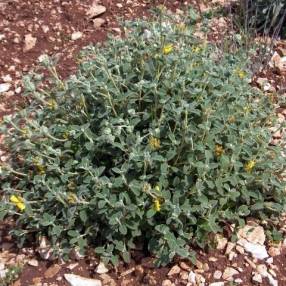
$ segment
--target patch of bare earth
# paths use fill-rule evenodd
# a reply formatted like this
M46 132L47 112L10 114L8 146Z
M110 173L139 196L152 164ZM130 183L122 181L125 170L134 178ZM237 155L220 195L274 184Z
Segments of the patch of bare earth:
M165 4L170 10L183 9L192 1L140 0L141 1L132 0L68 0L64 1L60 0L0 0L0 84L11 84L8 90L1 92L1 85L0 90L1 99L0 104L0 118L11 111L21 107L22 100L21 97L22 89L21 80L23 75L38 65L38 59L42 54L46 54L56 56L59 60L57 67L60 74L64 78L75 72L77 64L76 63L77 54L85 46L106 40L107 33L111 33L120 36L121 31L118 24L118 20L134 19L140 17L147 17L150 13L150 8L160 4Z

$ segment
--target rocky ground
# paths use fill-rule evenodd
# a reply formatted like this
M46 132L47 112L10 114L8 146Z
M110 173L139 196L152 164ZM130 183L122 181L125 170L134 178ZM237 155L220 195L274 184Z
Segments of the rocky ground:
M266 240L264 229L251 221L247 226L239 231L238 240L234 243L227 237L216 236L216 249L203 252L199 251L196 265L183 261L177 261L172 265L158 269L154 267L153 258L144 257L142 253L135 254L130 265L121 264L118 268L108 268L92 256L82 258L76 252L71 262L52 261L43 253L42 249L27 248L17 249L7 231L7 224L0 225L0 286L65 286L146 285L163 286L182 285L193 286L262 285L281 286L286 285L286 241L275 244ZM0 118L6 114L17 111L24 102L22 96L22 76L37 66L39 57L43 54L54 55L59 59L57 70L64 79L76 70L77 53L83 46L105 40L108 32L120 36L122 32L117 20L151 16L148 10L158 4L163 4L180 15L192 1L148 0L65 0L0 0ZM262 89L271 97L276 91L280 97L285 94L286 82L286 42L279 41L275 45L265 69L258 70L252 84ZM279 125L273 128L273 144L280 144L283 138L283 126L286 116L286 106L277 106L277 115L279 119ZM228 20L222 17L214 20L214 29L210 38L215 41L226 29ZM223 0L204 1L212 4L216 2L223 3ZM201 2L200 10L208 9Z
M158 286L172 286L183 285L192 286L196 285L203 286L252 285L271 286L286 285L286 240L276 244L267 242L265 233L263 228L252 221L238 232L238 239L235 243L221 236L215 238L217 248L204 252L198 250L197 264L193 265L187 261L177 261L169 267L155 268L153 258L135 254L131 264L127 265L121 264L115 269L109 268L92 256L83 258L75 254L73 260L67 263L60 261L51 261L40 259L41 247L36 250L23 248L19 253L12 251L13 243L6 241L2 243L2 252L0 256L0 276L5 276L11 267L18 263L25 265L19 279L11 285L16 286L108 286L147 285Z

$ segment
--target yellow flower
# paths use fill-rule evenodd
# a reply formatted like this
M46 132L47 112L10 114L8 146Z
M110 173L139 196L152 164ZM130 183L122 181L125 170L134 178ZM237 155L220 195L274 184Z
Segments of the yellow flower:
M224 150L222 146L220 145L216 145L215 148L215 154L218 158L219 157L224 153Z
M47 172L45 172L45 167L44 166L39 164L40 165L36 165L37 169L39 174L43 175Z
M156 150L160 148L160 141L159 139L152 136L151 136L149 140L149 145L151 149Z
M33 160L33 162L39 174L43 175L44 173L45 175L45 168L43 164L42 166L42 159L39 157L35 157Z
M39 156L37 156L32 159L34 160L32 160L35 165L40 163L42 160Z
M69 192L67 196L67 200L69 204L75 204L78 200L77 196L75 196L77 195L71 192Z
M166 6L165 6L161 4L156 7L162 12L166 11Z
M246 77L246 72L240 69L237 69L233 72L235 72L235 75L236 73L239 77L240 78L242 79Z
M155 189L156 192L160 192L160 188L157 184L154 189Z
M25 204L23 198L19 196L13 195L11 195L10 199L10 203L11 202L21 211L25 210Z
M251 112L251 108L248 106L247 106L243 108L244 112L247 113Z
M69 190L75 190L76 188L76 183L74 181L70 181L67 186Z
M180 23L176 25L178 31L183 32L186 30L186 25L184 23Z
M21 132L23 135L27 135L28 133L28 129L27 128L23 128L22 127Z
M200 63L196 62L193 63L189 66L192 68L199 67L200 65ZM205 72L204 75L205 77Z
M58 107L57 103L54 99L50 99L47 101L47 105L50 109L54 110Z
M229 124L230 123L234 123L235 121L235 117L234 116L230 116L228 119Z
M30 137L29 136L29 129L27 128L21 128L21 132L23 137L26 138Z
M173 45L172 44L168 44L164 46L163 49L163 54L167 55L171 53L173 50Z
M69 137L69 132L67 131L65 131L63 135L64 140L65 139L68 139Z
M156 212L160 212L161 208L161 204L159 199L157 197L154 201L154 205L153 205Z
M192 48L192 52L197 53L198 53L202 50L201 47L197 46Z
M255 160L251 160L245 164L244 167L245 171L250 173L252 171L256 164Z

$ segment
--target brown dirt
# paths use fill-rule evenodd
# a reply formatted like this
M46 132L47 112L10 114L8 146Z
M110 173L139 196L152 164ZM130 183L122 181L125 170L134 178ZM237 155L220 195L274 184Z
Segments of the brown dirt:
M11 112L21 106L21 91L16 87L20 88L22 76L37 66L39 56L46 54L56 56L59 60L57 66L59 74L64 78L75 72L77 64L76 63L77 54L82 48L88 45L103 41L106 39L108 33L120 34L118 20L124 20L150 16L150 8L160 4L165 4L170 10L185 9L191 0L184 1L162 0L102 0L97 2L107 8L106 12L98 17L105 19L105 23L99 28L95 28L92 21L87 16L87 11L95 0L35 0L31 1L25 0L0 0L0 84L2 81L2 76L11 75L14 89L1 96L2 98L0 105L0 118L4 115ZM31 49L25 52L25 36L30 35L36 39L36 45ZM79 31L83 33L82 37L74 41L71 38L72 33Z

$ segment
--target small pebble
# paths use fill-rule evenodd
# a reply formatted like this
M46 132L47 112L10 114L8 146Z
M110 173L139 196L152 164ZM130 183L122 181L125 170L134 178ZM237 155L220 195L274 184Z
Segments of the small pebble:
M222 276L222 272L218 270L216 270L213 275L213 278L217 280L219 280Z
M82 38L83 34L82 32L78 31L73 33L72 32L71 38L74 42L75 41L81 38Z

